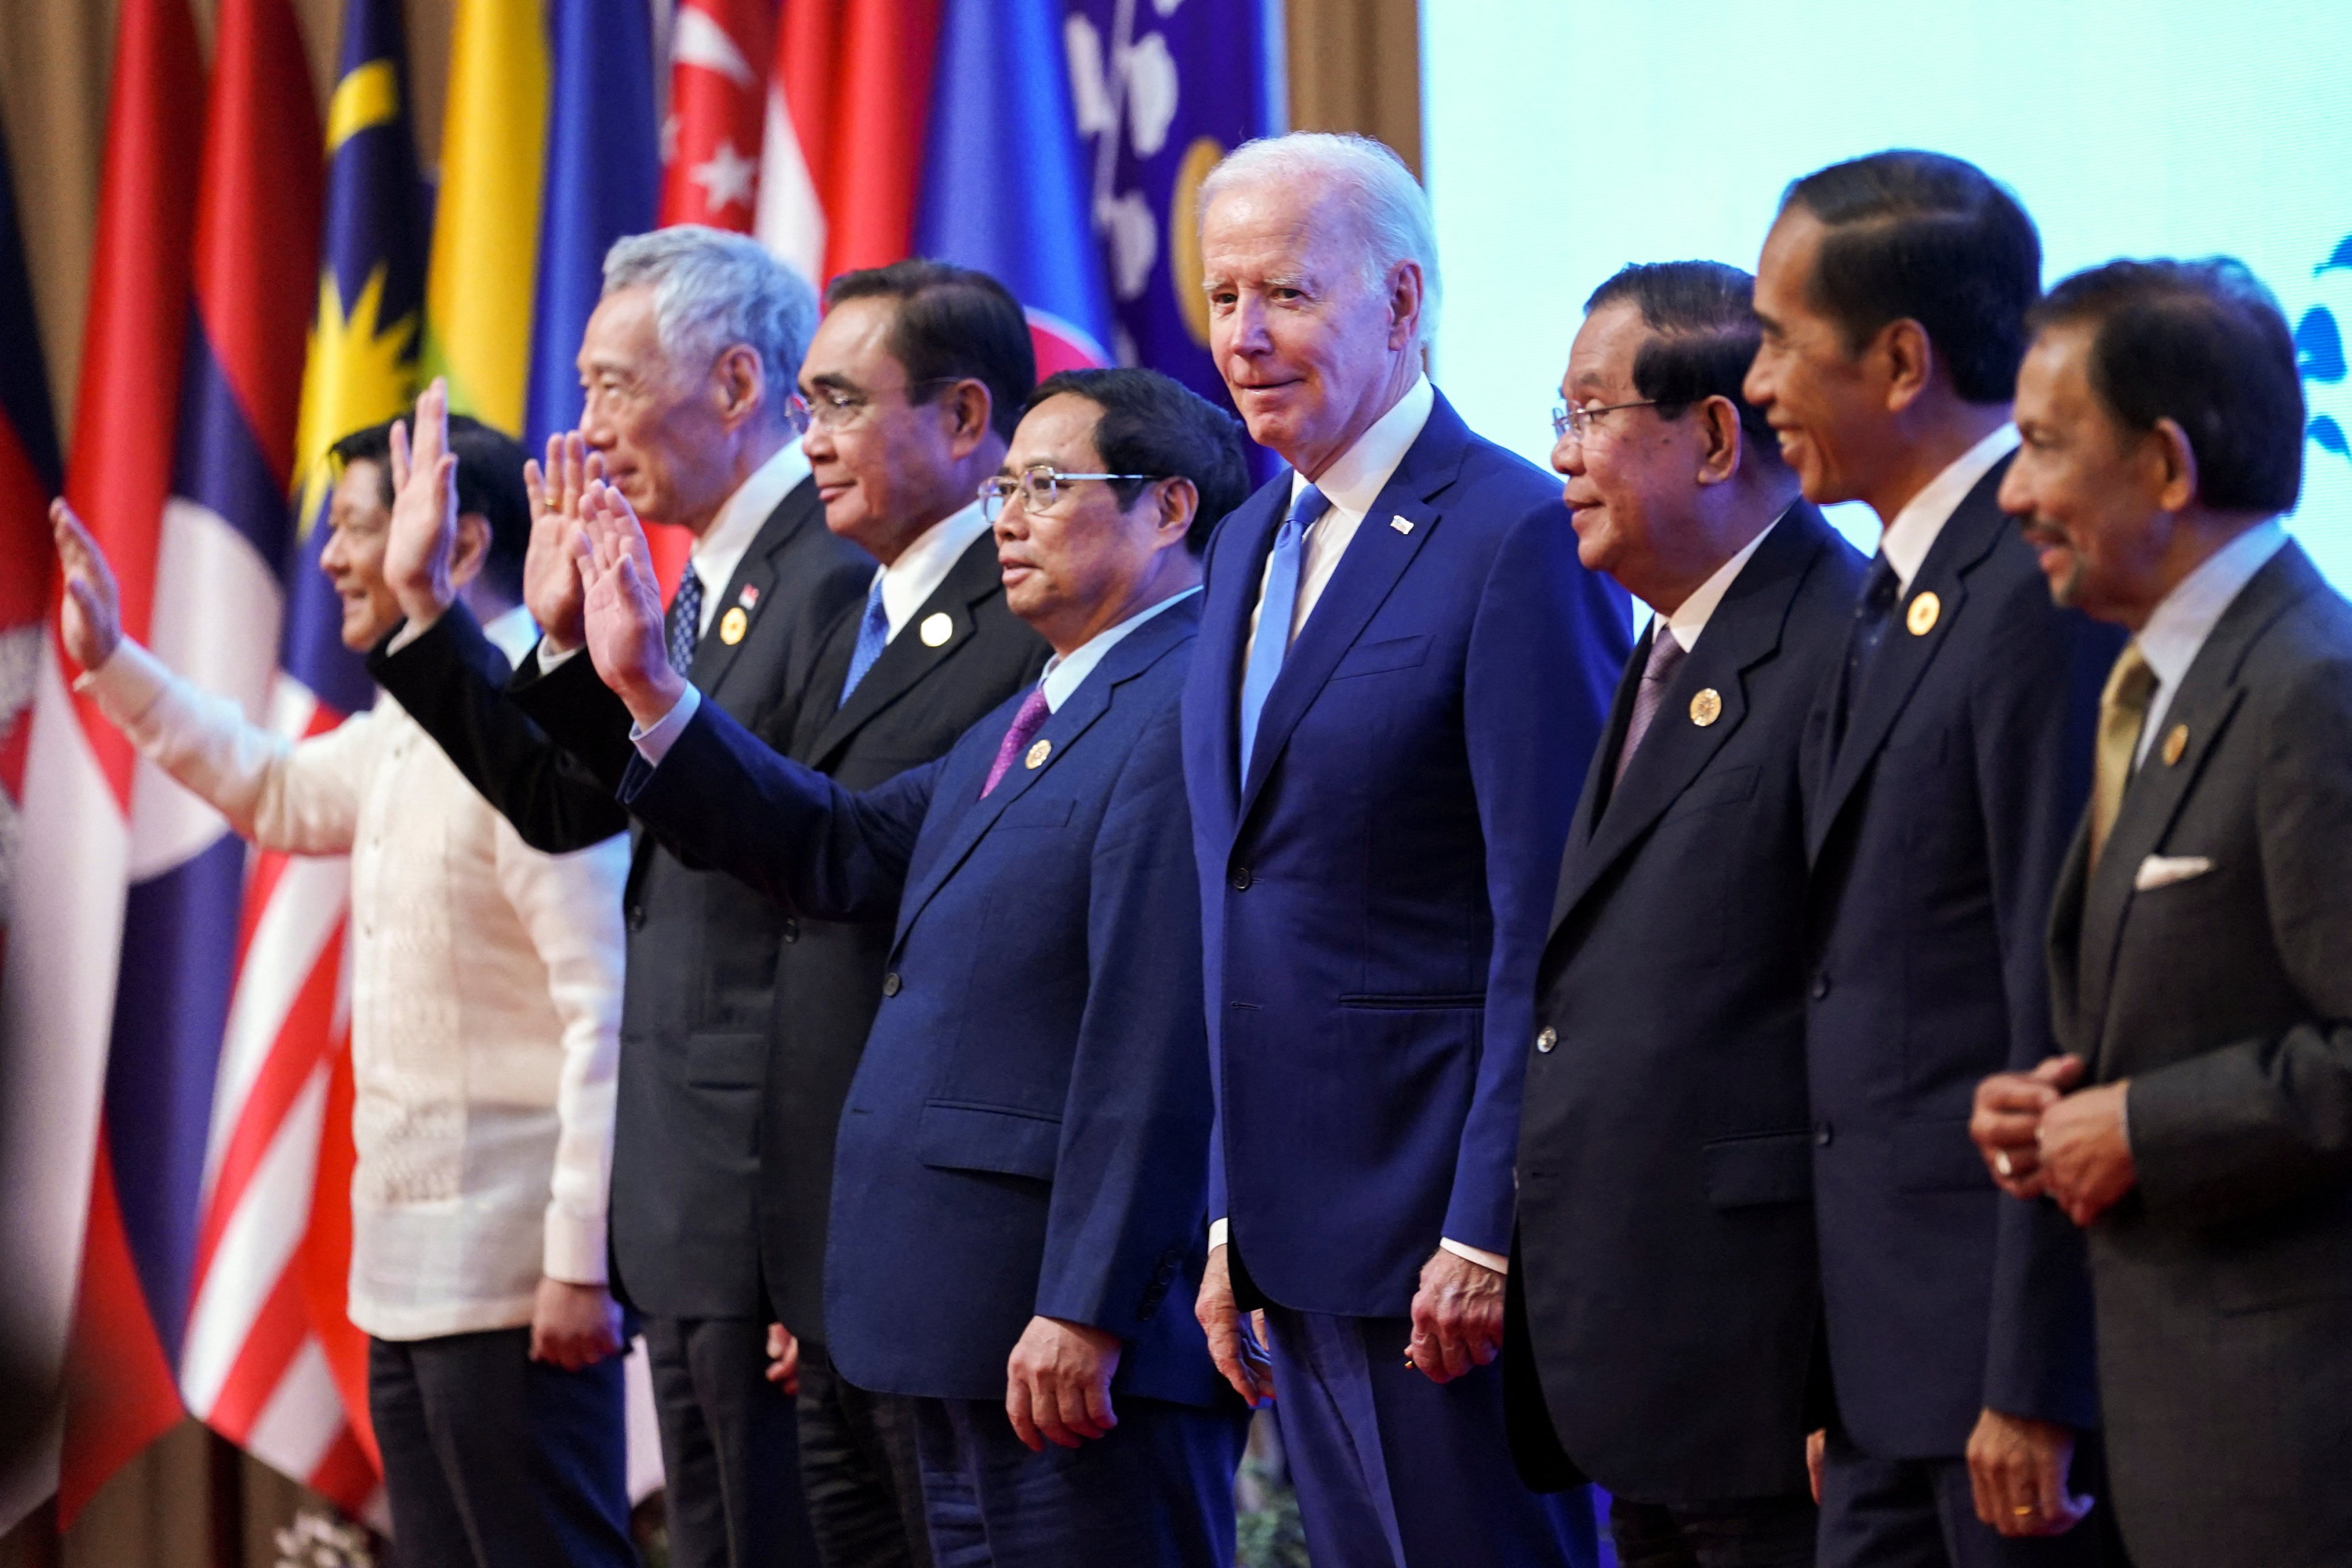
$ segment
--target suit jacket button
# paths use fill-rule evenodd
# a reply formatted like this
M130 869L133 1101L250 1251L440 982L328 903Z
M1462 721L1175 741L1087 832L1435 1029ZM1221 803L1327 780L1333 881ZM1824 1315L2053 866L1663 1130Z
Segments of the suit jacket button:
M782 923L782 940L788 943L796 942L800 933L796 920L791 917L786 917Z
M646 915L645 908L640 904L633 904L625 910L625 923L630 931L642 931L646 923Z
M1540 1054L1550 1054L1555 1048L1559 1039L1557 1031L1553 1026L1546 1026L1538 1034L1535 1040L1535 1048Z
M1833 1135L1832 1125L1826 1119L1816 1122L1813 1131L1813 1141L1817 1147L1827 1147L1832 1143Z
M882 992L885 997L893 997L900 992L902 984L900 977L895 971L885 973L882 983Z
M1251 871L1245 867L1236 867L1231 874L1230 884L1234 890L1246 890L1252 884L1253 879Z
M1829 994L1831 989L1830 978L1825 972L1819 972L1814 975L1810 987L1810 996L1816 1001L1823 1000Z

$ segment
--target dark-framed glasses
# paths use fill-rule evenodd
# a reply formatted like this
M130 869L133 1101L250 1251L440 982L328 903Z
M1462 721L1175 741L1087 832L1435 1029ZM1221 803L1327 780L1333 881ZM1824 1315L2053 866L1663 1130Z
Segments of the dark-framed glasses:
M983 481L977 489L984 518L992 524L1013 498L1020 497L1026 510L1036 514L1049 511L1057 502L1065 489L1078 482L1152 481L1163 476L1125 473L1064 473L1044 464L1026 468L1019 476L996 476Z
M1638 407L1657 405L1659 399L1642 399L1609 405L1584 406L1556 405L1551 415L1551 425L1557 440L1564 438L1580 443L1594 426L1596 416L1612 412Z

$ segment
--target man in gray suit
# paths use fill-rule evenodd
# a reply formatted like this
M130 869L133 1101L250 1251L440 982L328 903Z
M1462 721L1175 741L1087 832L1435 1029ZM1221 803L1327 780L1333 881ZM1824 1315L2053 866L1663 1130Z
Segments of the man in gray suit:
M2286 1568L2352 1563L2352 612L2279 525L2300 489L2304 412L2293 342L2275 302L2241 265L2119 261L2068 279L2038 307L2015 405L2023 447L2000 494L2037 549L2055 597L2134 632L2102 696L2093 799L2057 891L2050 938L2055 1033L2064 1055L1980 1086L1970 1129L1999 1182L2017 1198L2054 1202L2090 1236L2108 1453L2120 1524L2139 1568L2235 1562Z

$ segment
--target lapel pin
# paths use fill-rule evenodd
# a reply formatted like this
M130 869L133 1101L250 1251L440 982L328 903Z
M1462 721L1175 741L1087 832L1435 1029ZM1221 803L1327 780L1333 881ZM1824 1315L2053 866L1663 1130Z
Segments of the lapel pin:
M1722 710L1722 702L1718 691L1712 688L1706 688L1696 693L1689 703L1689 717L1695 725L1703 728L1710 726L1719 719Z
M746 634L748 627L748 616L743 607L740 605L728 608L720 622L719 629L722 642L730 647L740 643Z
M922 620L919 629L919 636L924 646L936 648L946 644L953 634L953 621L946 612L937 612Z
M1052 743L1049 740L1040 739L1025 752L1024 766L1033 771L1042 766L1051 754Z
M1414 527L1412 521L1400 514L1392 516L1390 527L1402 535L1409 535Z
M755 609L761 596L761 590L756 584L745 583L740 587L737 600L738 605L748 612Z
M2184 755L2189 737L2186 724L2177 724L2168 731L2162 743L2162 758L2168 767L2177 765Z
M1940 599L1933 591L1924 591L1912 598L1906 615L1906 627L1914 637L1924 637L1936 626L1940 615Z

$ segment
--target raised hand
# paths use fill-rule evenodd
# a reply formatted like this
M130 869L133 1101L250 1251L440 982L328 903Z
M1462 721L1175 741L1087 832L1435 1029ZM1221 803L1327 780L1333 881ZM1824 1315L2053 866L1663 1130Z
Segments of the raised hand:
M390 434L390 458L394 497L383 563L386 580L412 627L420 629L436 621L456 597L451 569L457 532L457 504L454 481L457 459L449 450L446 380L436 377L418 397L415 411L413 437L409 426L396 421Z
M583 637L597 674L625 702L640 726L649 726L667 715L684 695L686 682L668 663L665 619L644 533L625 499L600 480L592 480L584 489L580 506L580 531L573 559L583 603Z
M544 467L527 459L524 468L533 525L523 574L524 602L554 652L578 648L584 640L583 583L576 565L581 536L581 506L587 485L604 477L602 456L590 450L577 430L549 437Z
M61 498L52 503L49 513L65 586L61 617L62 639L68 657L84 670L94 670L106 662L122 639L118 589L109 563L89 531Z

